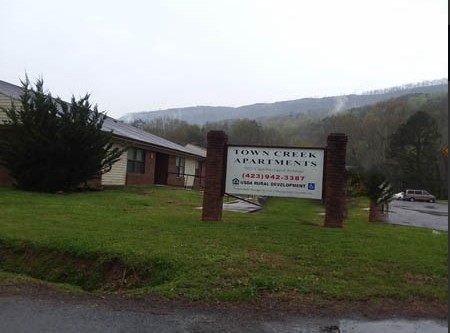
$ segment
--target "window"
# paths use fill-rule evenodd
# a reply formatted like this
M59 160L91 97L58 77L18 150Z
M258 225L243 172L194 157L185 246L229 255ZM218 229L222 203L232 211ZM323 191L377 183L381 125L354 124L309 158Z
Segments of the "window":
M201 163L200 161L196 161L195 164L195 177L200 177L201 175Z
M127 172L132 173L144 173L145 171L145 151L141 149L135 148L131 148L128 150L127 165Z
M179 176L183 176L185 173L185 159L181 157L176 157L176 175Z

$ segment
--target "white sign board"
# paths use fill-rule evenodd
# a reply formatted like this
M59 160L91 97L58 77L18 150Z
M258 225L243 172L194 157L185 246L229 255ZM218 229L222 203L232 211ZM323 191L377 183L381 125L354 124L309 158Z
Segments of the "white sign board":
M249 147L241 146L229 146L228 150L225 189L225 193L236 194L245 194L261 196L295 197L301 198L322 199L322 193L324 162L324 149L300 148Z

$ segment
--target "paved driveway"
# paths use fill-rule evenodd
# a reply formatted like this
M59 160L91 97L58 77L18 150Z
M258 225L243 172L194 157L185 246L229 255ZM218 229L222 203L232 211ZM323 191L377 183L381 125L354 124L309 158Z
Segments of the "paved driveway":
M421 202L413 202L398 200L394 200L389 207L389 214L388 221L389 223L413 226L431 228L431 229L448 231L448 204Z

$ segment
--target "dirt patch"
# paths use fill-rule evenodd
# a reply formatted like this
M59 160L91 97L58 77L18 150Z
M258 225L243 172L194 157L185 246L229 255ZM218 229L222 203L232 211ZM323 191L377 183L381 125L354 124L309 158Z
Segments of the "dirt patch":
M448 279L434 279L431 277L420 274L410 273L412 272L407 272L404 276L405 280L410 284L419 284L417 285L424 284L433 284L435 285L448 284Z
M0 243L0 268L6 271L23 274L46 281L71 284L78 286L87 291L100 290L109 291L140 287L144 285L156 285L164 282L174 275L174 270L172 265L159 259L143 264L139 267L130 266L113 256L104 255L94 256L87 258L68 253L64 253L50 249L37 247L27 243Z
M113 259L104 263L103 275L101 289L106 290L118 290L126 288L136 287L144 285L147 280L147 278L138 273L136 270L126 266L117 259Z
M392 318L396 317L448 319L448 304L439 302L434 300L412 299L403 300L380 298L360 301L316 299L312 296L301 300L277 295L273 293L264 296L252 305L264 311L271 309L275 311L281 311L286 315L296 315L330 317L362 317L370 319Z
M292 264L291 263L287 257L277 254L265 252L262 252L254 250L248 250L247 254L250 260L258 264L259 265L261 264L271 268L279 268L288 265Z

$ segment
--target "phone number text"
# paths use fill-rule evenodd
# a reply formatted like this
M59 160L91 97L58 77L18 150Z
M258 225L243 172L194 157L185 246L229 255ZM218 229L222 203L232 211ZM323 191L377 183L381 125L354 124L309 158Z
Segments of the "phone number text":
M293 181L303 181L305 178L305 176L297 175L286 175L270 174L250 173L244 173L241 175L243 179L261 179L259 180L266 179L278 180Z

